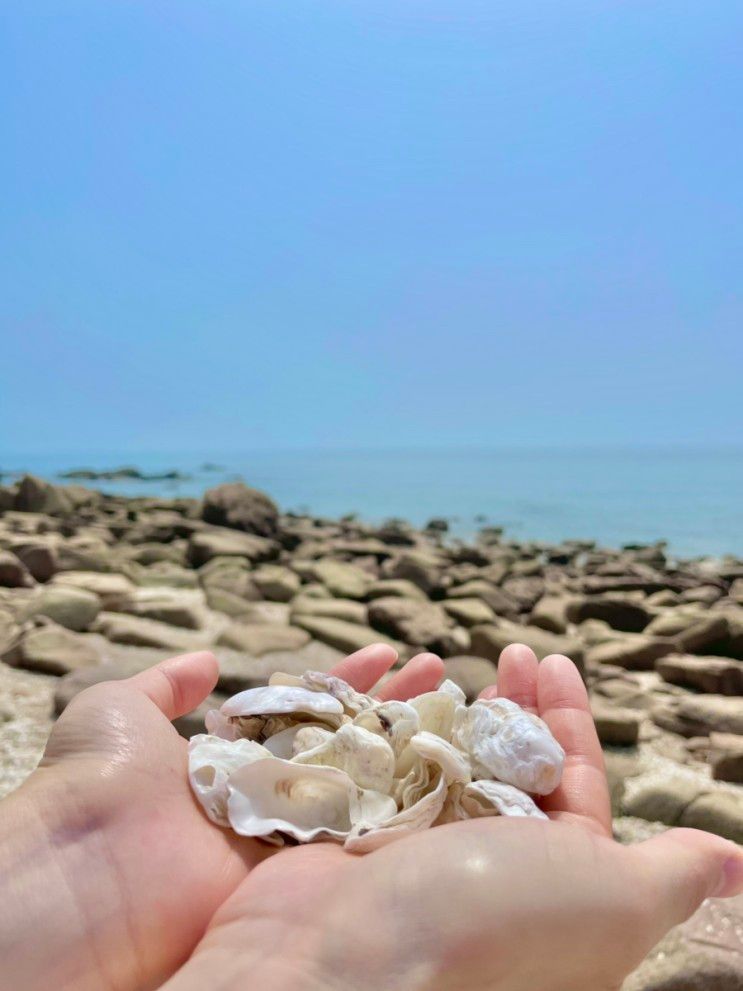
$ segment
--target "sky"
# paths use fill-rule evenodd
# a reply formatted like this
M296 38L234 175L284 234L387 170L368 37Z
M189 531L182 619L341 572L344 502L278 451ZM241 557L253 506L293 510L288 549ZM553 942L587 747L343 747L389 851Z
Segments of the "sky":
M336 447L726 445L743 439L743 6L735 2L412 0L169 0L37 0L5 5L0 18L2 152L0 161L0 452L167 451Z

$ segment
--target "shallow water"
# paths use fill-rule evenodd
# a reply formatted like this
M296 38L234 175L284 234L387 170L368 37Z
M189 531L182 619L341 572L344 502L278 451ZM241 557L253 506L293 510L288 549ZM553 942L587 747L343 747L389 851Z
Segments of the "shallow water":
M199 495L208 487L235 476L270 493L283 509L304 510L333 517L352 512L373 522L397 515L419 525L436 515L450 519L454 533L470 535L483 523L502 525L513 538L557 541L567 538L591 538L608 545L666 539L674 553L684 556L731 553L743 555L743 449L494 450L258 451L240 454L219 452L124 454L115 452L48 456L0 455L0 467L4 472L29 470L53 479L59 471L79 467L102 469L130 463L149 473L176 469L191 476L185 481L81 483L124 494ZM202 470L207 461L220 466L220 470Z

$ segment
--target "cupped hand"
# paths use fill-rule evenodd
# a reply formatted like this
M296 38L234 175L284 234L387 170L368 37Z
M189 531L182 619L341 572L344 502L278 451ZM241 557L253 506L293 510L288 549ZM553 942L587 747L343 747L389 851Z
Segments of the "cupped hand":
M554 654L539 664L530 649L514 644L500 658L497 692L540 714L567 751L562 785L541 804L552 821L494 818L450 824L412 835L364 857L355 857L328 843L295 848L258 866L218 912L190 962L166 985L164 991L195 991L206 986L214 991L241 986L319 990L392 991L608 991L616 988L666 931L689 916L706 896L729 896L743 889L743 854L734 844L695 830L674 830L634 847L623 847L612 840L608 792L602 756L582 680L569 659Z
M216 910L272 849L257 841L244 839L209 822L192 795L187 778L187 745L170 721L192 710L210 693L218 678L218 663L211 653L196 653L171 659L130 679L93 686L75 697L53 728L41 766L13 798L19 823L34 822L34 856L24 847L17 858L26 861L23 879L16 873L18 887L28 891L36 888L61 901L54 919L45 921L44 945L31 955L9 938L0 989L48 987L48 970L53 971L57 988L139 990L157 987L189 956ZM395 651L383 645L373 645L345 659L332 671L363 692L371 689L396 661ZM436 687L444 666L436 656L424 653L411 661L385 684L379 695L405 698ZM24 917L15 918L20 936Z

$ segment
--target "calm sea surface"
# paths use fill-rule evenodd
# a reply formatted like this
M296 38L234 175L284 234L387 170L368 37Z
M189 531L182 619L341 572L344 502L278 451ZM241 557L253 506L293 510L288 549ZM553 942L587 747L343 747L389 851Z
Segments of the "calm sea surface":
M606 545L666 539L674 553L684 556L731 553L743 555L743 448L722 450L529 450L291 451L230 454L214 452L129 455L115 452L47 457L0 454L0 469L4 472L32 471L55 481L58 472L79 467L102 469L130 463L149 473L176 469L191 476L185 481L83 483L121 494L197 495L224 480L241 477L249 484L267 491L285 510L307 510L321 515L336 516L352 512L371 522L400 516L419 526L434 516L449 518L454 533L467 537L484 523L502 525L511 537L557 541L567 538L592 538Z

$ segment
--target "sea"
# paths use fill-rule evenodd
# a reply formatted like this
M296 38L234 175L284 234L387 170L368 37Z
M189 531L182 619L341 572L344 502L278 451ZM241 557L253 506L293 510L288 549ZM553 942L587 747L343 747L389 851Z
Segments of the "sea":
M173 480L126 480L81 482L104 491L128 495L195 496L224 481L239 479L270 494L282 509L333 517L355 513L361 520L378 523L395 516L420 527L433 517L447 519L452 535L469 539L482 526L503 526L507 538L556 542L569 538L593 540L606 547L663 540L676 557L743 555L743 448L660 448L558 449L277 450L236 453L214 451L141 453L101 452L86 454L0 455L0 467L5 483L26 470L58 482L63 471L79 468L102 470L129 464L150 475L176 470L186 477Z

